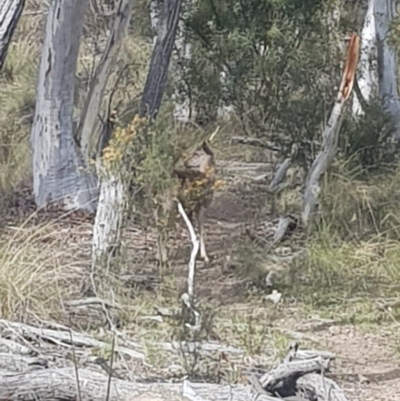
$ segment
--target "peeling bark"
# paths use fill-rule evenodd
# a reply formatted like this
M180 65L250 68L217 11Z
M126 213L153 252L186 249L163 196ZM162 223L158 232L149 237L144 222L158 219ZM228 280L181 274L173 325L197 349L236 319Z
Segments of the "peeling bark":
M400 141L400 101L397 86L397 60L395 52L388 43L389 29L390 24L396 16L396 0L374 0L374 11L376 35L378 60L379 93L382 99L384 107L392 119L395 130L392 137L396 141Z
M101 181L100 193L97 211L95 219L93 231L92 252L92 261L94 264L101 263L106 265L109 258L116 255L120 245L120 235L122 230L124 219L124 214L126 206L125 197L125 188L119 174L108 174L103 177Z
M323 140L320 151L315 159L307 176L303 201L303 206L302 219L305 226L309 225L311 221L318 204L318 196L320 192L320 179L330 166L336 154L339 133L342 115L346 100L349 98L353 87L356 68L358 63L359 39L357 35L353 34L349 44L346 63L340 88L334 105L323 135Z
M358 94L356 90L356 96L353 96L352 112L353 116L359 116L363 114L362 102L364 101L368 104L371 97L378 87L378 80L376 62L376 36L374 10L374 0L369 0L368 5L368 9L365 18L363 27L360 38L361 46L359 68L357 79L358 86L362 100L360 101Z
M108 258L116 255L119 249L121 230L123 226L126 203L125 199L126 191L119 172L110 172L104 167L99 169L99 174L101 178L99 201L93 229L92 252L92 264L107 264ZM98 115L106 86L111 72L112 66L123 38L128 28L132 13L133 0L119 0L112 32L109 37L106 48L98 67L90 89L89 95L81 121L81 141L86 157L90 156L91 144L98 141L97 134L99 122ZM101 153L112 134L113 124L103 127L107 132L102 136L100 148L97 150ZM98 159L99 165L103 162Z
M96 200L98 191L96 178L87 170L82 156L73 139L73 108L75 75L79 46L87 0L55 0L51 2L47 18L45 38L41 58L38 83L36 108L31 135L31 141L33 152L33 170L34 192L37 206L41 207L53 202L59 202L67 209L84 209L94 213L96 207Z
M25 4L25 0L3 0L0 6L0 70L2 69L7 53L8 48L21 15Z

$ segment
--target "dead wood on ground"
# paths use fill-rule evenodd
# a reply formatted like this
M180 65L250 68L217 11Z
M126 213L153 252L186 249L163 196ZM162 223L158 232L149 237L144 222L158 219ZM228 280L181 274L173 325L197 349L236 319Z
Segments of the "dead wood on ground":
M271 369L265 374L260 377L250 373L249 379L250 385L237 385L233 386L208 383L192 383L186 380L182 383L143 383L138 380L134 382L112 377L109 401L137 401L142 400L151 401L190 400L203 401L217 399L221 401L248 401L255 396L259 399L274 401L281 399L289 401L303 401L312 400L321 401L329 399L337 401L348 401L343 391L333 380L325 377L325 373L329 371L329 366L334 355L328 352L309 350L298 350L297 344L290 349L284 361ZM71 367L56 368L53 363L44 358L7 354L0 354L0 400L10 400L29 401L39 399L43 401L61 400L66 401L75 401L78 397L83 401L103 401L106 397L109 378L105 375L86 369ZM77 384L79 380L80 396L78 396Z

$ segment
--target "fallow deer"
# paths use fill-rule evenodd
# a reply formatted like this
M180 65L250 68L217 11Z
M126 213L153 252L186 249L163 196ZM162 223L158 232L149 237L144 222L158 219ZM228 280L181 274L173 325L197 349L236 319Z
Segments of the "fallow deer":
M178 167L174 169L174 174L180 179L180 185L178 198L192 223L197 220L200 242L200 256L205 263L209 263L209 258L206 252L204 222L206 210L213 200L214 188L216 181L215 164L214 155L207 142L205 141L183 162L183 167Z

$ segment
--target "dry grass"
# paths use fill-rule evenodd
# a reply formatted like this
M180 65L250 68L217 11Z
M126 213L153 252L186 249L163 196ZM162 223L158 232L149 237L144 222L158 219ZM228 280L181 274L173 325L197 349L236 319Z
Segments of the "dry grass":
M221 307L210 301L203 301L203 307L212 307L216 315L205 329L209 337L244 349L249 356L266 355L269 362L282 356L290 340L286 334L273 327L277 320L286 316L291 300L296 300L296 314L316 313L339 320L369 325L400 318L400 307L386 308L399 299L400 269L398 263L400 252L399 220L400 210L397 194L400 174L380 174L366 178L346 170L346 165L338 165L325 181L322 209L324 213L317 231L308 241L309 259L293 266L294 276L276 285L283 292L286 303L277 306L263 302L265 289L259 288L252 294L248 293L246 305L236 304L234 298L229 306ZM0 318L23 321L50 320L78 326L78 322L70 321L71 316L65 305L68 300L82 297L82 283L89 279L88 266L88 243L83 243L82 235L67 228L61 229L57 221L43 224L26 224L1 233L0 242ZM28 11L38 13L32 21L27 14L22 18L15 41L11 46L0 79L0 191L3 195L13 190L29 173L29 132L34 107L39 46L27 33L30 29L39 32L43 18L37 8L43 3L30 1ZM142 339L152 365L167 369L171 364L170 356L156 345L160 342L184 338L189 334L182 329L181 322L165 319L160 323L141 317L154 315L154 306L180 308L179 295L180 289L173 271L159 273L163 280L154 292L139 289L125 288L118 277L109 272L105 273L101 295L122 305L118 315L128 336ZM148 43L130 35L125 41L109 86L108 94L121 75L118 85L126 89L117 91L115 100L123 109L134 104L144 82L150 47ZM237 133L235 123L227 123L213 142L217 159L247 161L266 161L267 152L230 143L230 136ZM228 381L240 381L240 371L247 367L243 360L216 363L210 358L193 359L193 355L182 353L180 362L195 375L210 374L219 369L224 371ZM242 270L238 273L241 280L257 281L263 278L267 261L263 250L256 247L238 247ZM95 62L99 59L88 41L82 46L78 72L80 83L80 92L76 111L78 116ZM282 195L279 206L284 211L298 208L301 200L296 189L287 191ZM185 141L189 143L207 132L194 128L186 132ZM121 262L121 267L128 271L134 269L129 259ZM100 323L94 322L87 329L95 328ZM174 126L175 137L182 133Z
M26 321L36 317L47 320L57 319L62 315L63 301L71 298L71 294L75 293L81 284L83 275L82 260L74 257L71 248L62 247L53 234L59 230L52 224L37 225L36 224L30 227L24 226L16 227L7 235L3 235L0 241L0 280L2 284L0 291L1 317L6 319Z

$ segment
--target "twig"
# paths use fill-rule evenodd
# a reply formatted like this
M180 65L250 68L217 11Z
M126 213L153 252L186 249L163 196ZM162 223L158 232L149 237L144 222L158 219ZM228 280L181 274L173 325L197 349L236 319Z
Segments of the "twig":
M189 267L188 278L188 294L190 298L193 298L194 290L194 281L195 271L196 259L199 249L200 244L198 239L195 233L193 226L184 209L181 203L178 200L178 210L185 222L187 226L190 236L192 244L192 250L188 267Z
M78 364L75 351L75 347L72 347L72 353L74 368L75 369L76 381L77 388L78 398L79 401L82 401L82 396L80 384L78 368ZM73 338L72 333L71 329L70 331L69 329L71 345L73 342Z
M247 137L240 137L236 136L232 138L232 142L259 147L271 150L271 151L278 152L281 150L271 142L260 140L262 139Z
M220 126L218 126L214 132L210 135L209 140L210 144L212 142L218 133L220 129Z
M190 236L192 244L192 251L190 257L188 268L188 291L182 295L181 299L183 303L188 309L192 311L195 317L195 324L193 325L186 323L186 327L194 331L200 330L201 326L201 317L198 311L194 308L193 304L194 292L194 281L195 273L196 259L199 249L200 243L195 233L194 228L183 207L181 203L178 201L178 210L185 222L187 226Z
M111 354L110 367L110 373L108 377L107 390L106 401L108 401L110 400L111 388L111 382L113 374L113 364L114 360L115 342L116 334L114 333L112 340Z
M195 317L195 321L194 325L192 325L188 323L185 324L186 327L195 332L195 331L199 331L201 328L201 316L199 312L193 307L191 300L188 294L184 293L181 298L181 299L183 303L188 309L192 311ZM180 344L182 347L182 342Z

